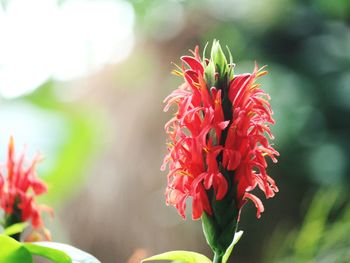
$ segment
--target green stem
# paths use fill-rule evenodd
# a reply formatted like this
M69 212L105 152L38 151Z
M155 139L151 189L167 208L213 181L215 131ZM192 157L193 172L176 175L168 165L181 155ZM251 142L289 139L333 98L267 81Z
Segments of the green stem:
M213 263L222 263L223 255L216 253L214 255Z

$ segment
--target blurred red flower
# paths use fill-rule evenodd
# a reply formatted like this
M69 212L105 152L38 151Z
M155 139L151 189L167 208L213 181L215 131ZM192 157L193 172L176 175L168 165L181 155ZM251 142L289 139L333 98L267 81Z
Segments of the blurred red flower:
M43 227L43 224L40 212L45 211L52 214L52 209L44 205L38 205L35 201L35 196L43 194L47 192L47 188L44 182L37 177L35 169L37 164L41 159L41 158L38 154L28 167L24 169L25 157L24 153L17 159L15 159L14 146L14 141L11 136L8 148L7 173L4 174L0 172L0 207L5 211L5 227L15 223L30 221L34 228L39 228Z
M235 187L236 208L239 212L248 199L253 201L257 209L257 218L264 209L261 200L250 192L257 186L262 190L267 198L273 197L278 190L274 181L266 172L267 164L264 157L268 156L275 162L279 154L270 144L266 134L273 140L269 125L274 123L269 102L269 96L255 82L257 78L267 73L263 68L259 70L256 64L252 74L233 75L234 65L231 60L228 64L221 49L214 44L210 59L201 59L197 46L192 56L181 56L182 67L173 72L184 78L185 82L165 99L165 112L173 105L178 106L175 114L165 126L168 137L168 151L161 169L165 170L167 163L169 168L166 196L166 204L175 206L182 217L185 219L186 199L192 197L192 216L194 220L200 218L204 210L209 216L213 213L208 196L208 190L213 189L216 201L223 199L230 188Z

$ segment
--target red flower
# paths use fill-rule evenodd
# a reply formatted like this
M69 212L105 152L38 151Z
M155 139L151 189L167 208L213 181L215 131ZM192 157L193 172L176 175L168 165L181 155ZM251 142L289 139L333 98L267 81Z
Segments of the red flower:
M185 82L165 99L165 112L174 104L178 107L175 116L164 126L168 137L168 153L165 158L161 170L168 164L169 169L166 193L166 204L175 206L182 217L185 219L186 199L192 197L192 219L199 219L204 211L211 216L213 211L208 198L208 191L214 191L215 199L220 200L224 198L230 187L235 187L237 208L239 212L248 199L252 200L257 208L257 218L264 209L261 200L250 192L257 186L262 190L267 198L273 197L278 190L273 180L266 172L267 164L264 157L269 156L275 163L278 153L270 144L265 134L273 139L269 125L274 123L268 96L255 82L257 78L268 73L255 66L252 74L233 75L233 61L227 62L218 43L214 42L210 59L201 59L197 46L192 56L182 56L182 68L174 74L184 77Z
M15 159L13 138L11 136L8 150L7 171L6 175L0 173L0 207L5 211L5 217L11 222L7 222L7 226L19 222L25 222L30 220L34 228L39 228L43 226L43 224L40 213L42 211L46 211L52 214L52 210L44 205L37 205L35 202L35 196L43 194L47 192L47 188L44 182L39 179L36 175L35 168L37 163L40 161L41 157L37 155L28 167L24 168L25 157L23 152L19 159Z

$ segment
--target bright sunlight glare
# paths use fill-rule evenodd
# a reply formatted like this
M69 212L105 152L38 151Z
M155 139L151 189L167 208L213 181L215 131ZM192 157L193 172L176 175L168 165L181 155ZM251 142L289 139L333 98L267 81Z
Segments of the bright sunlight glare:
M0 95L6 98L17 97L32 91L49 78L53 78L60 81L65 81L80 77L95 71L107 63L117 63L126 58L132 50L134 39L133 31L134 13L132 6L128 3L123 1L103 0L96 1L70 0L59 6L56 0L33 0L29 1L11 0L5 10L0 8Z

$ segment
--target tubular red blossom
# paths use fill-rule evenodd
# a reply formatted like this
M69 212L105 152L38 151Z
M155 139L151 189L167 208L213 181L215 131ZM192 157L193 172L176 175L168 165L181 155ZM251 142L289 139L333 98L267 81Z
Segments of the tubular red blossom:
M20 218L20 222L32 221L31 222L34 228L39 228L43 226L43 224L40 213L43 211L49 212L52 216L53 210L45 205L37 205L35 201L35 196L43 194L47 192L47 188L44 182L37 177L35 169L37 164L42 158L38 155L34 159L29 166L30 167L24 168L25 157L23 152L18 160L15 159L14 146L13 138L11 136L8 150L7 171L6 176L0 172L0 207L5 211L5 217L10 218L13 214L15 218ZM10 222L14 224L19 222Z
M257 218L264 210L261 200L250 192L257 186L261 189L267 198L273 197L278 190L274 181L266 172L267 164L264 157L269 156L274 163L279 154L270 144L266 136L273 139L270 129L270 125L274 124L268 95L255 83L257 78L266 74L263 68L259 70L256 64L252 74L233 75L233 63L227 64L225 59L219 54L213 53L210 59L201 59L197 46L192 56L182 56L182 72L177 72L177 75L183 76L185 82L165 99L166 106L164 110L168 111L172 105L177 105L177 110L174 116L165 126L165 130L168 136L168 153L163 160L162 171L167 164L169 169L166 193L166 204L175 206L182 217L185 218L186 198L192 198L192 216L194 220L200 218L203 212L212 215L213 211L208 198L209 191L213 191L216 200L220 200L225 197L230 187L234 188L236 209L240 211L247 200L252 200L257 208Z

